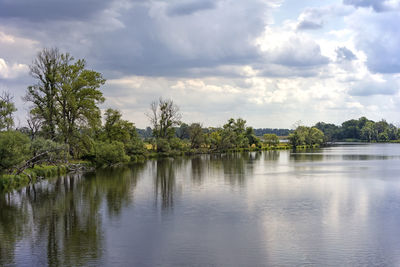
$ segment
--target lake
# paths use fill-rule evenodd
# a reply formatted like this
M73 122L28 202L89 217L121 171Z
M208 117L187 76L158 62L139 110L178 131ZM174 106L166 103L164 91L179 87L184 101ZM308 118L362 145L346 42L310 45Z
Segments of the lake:
M305 265L328 266L400 266L400 144L342 144L312 151L273 151L199 156L149 161L129 167L104 170L82 175L74 175L47 180L9 194L0 193L0 266L288 266Z

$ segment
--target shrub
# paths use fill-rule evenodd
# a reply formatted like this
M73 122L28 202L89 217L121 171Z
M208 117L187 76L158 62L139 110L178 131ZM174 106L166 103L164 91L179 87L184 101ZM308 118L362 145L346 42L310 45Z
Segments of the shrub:
M116 141L115 141L111 143L99 142L95 144L95 156L94 160L97 165L106 166L111 166L116 164L129 162L130 158L130 157L126 155L123 143Z

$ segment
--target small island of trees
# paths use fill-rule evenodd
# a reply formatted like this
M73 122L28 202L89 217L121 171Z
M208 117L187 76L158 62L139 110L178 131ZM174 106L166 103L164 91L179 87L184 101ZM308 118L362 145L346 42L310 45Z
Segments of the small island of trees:
M42 49L34 60L30 67L30 73L36 82L28 87L24 99L30 107L25 126L15 128L13 115L16 109L11 93L3 92L0 97L0 189L8 190L32 182L38 178L84 169L140 161L153 157L185 155L200 153L221 153L235 151L250 151L270 149L308 148L321 146L328 142L345 141L387 142L399 139L399 131L395 126L384 121L374 122L363 117L357 120L349 120L338 126L321 122L312 127L298 126L295 130L283 129L254 129L246 125L246 120L230 118L222 127L204 127L200 122L188 124L181 121L182 116L178 106L170 99L160 99L151 103L147 116L152 127L145 130L137 129L133 123L123 119L120 110L109 108L104 111L103 119L99 106L105 99L100 89L106 81L100 73L87 69L85 59L75 60L71 55L60 53L58 49ZM288 142L280 142L280 138L288 140Z

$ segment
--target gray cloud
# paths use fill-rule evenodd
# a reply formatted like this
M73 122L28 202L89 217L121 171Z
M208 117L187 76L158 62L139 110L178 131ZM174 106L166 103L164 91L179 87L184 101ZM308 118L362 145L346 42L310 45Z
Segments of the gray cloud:
M64 20L80 19L84 20L93 16L108 7L112 1L104 0L37 0L33 1L29 0L0 0L0 17L5 18L17 18L25 20L34 21Z
M254 45L254 41L264 30L266 14L270 8L269 4L261 0L238 1L234 0L221 1L217 4L213 1L190 0L183 3L176 1L139 1L126 3L122 0L114 1L109 5L107 1L96 2L94 10L86 11L91 0L81 2L77 0L69 4L71 9L80 9L82 13L72 15L68 10L64 16L77 19L58 20L56 13L45 20L38 19L43 15L35 14L25 17L21 7L16 7L3 5L9 11L3 11L3 18L0 14L0 22L15 34L36 40L44 47L58 46L61 50L70 52L76 57L85 57L93 67L105 73L110 77L114 77L126 75L179 76L191 75L192 69L211 68L226 65L236 65L249 64L261 60L258 48ZM50 3L47 13L57 8L62 9L65 1L61 1L59 6ZM5 15L18 12L19 20L10 20ZM39 0L39 6L44 5L48 0ZM81 19L76 17L85 17Z
M367 56L367 66L371 71L381 73L400 73L400 54L398 50L400 46L400 28L397 26L400 25L400 14L397 12L389 12L385 13L357 13L349 20L349 24L353 29L355 33L355 40L357 47L364 51Z
M397 93L399 88L397 83L393 80L390 79L385 81L380 82L369 79L361 81L360 81L353 84L349 91L349 94L353 96L361 96L384 95L393 95Z
M297 28L299 30L310 30L321 29L323 27L323 23L322 22L318 22L312 21L303 20L298 23Z
M336 50L337 57L337 61L339 62L348 61L356 60L357 58L355 54L352 51L345 47L338 47Z
M351 5L355 7L369 7L373 8L375 12L381 12L390 11L396 8L398 8L398 4L396 5L391 4L388 0L343 0L344 5Z
M286 66L295 67L308 67L324 65L329 63L329 59L321 54L321 50L318 44L309 40L305 40L299 37L293 37L288 39L286 43L282 44L279 48L275 53L271 55L273 63Z
M171 5L167 10L168 15L173 16L175 16L190 15L199 11L211 9L214 9L216 6L216 1L214 0L206 0L202 1L193 1L180 3L175 5Z

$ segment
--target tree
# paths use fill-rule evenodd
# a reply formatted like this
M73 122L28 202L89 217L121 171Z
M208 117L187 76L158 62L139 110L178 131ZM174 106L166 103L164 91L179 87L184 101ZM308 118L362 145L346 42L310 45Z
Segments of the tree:
M378 134L376 130L373 122L369 121L367 122L366 122L364 126L361 130L361 136L362 140L369 142L370 142L377 139L377 136Z
M43 120L43 130L46 137L52 139L56 138L56 128L57 114L56 99L59 69L61 62L61 56L57 48L51 49L44 49L37 54L37 56L30 67L30 73L32 77L36 79L37 83L28 87L28 91L25 97L25 100L33 103L33 107L31 113Z
M110 143L116 141L120 142L124 144L125 152L134 160L136 156L141 155L145 153L144 145L137 132L134 124L126 120L122 120L122 114L117 110L109 108L105 113L105 127L104 125L105 139Z
M86 69L86 60L80 59L73 63L74 58L68 54L62 54L60 57L61 61L59 65L57 84L57 88L55 96L56 104L56 113L57 125L63 139L64 143L72 145L73 139L77 138L79 126L84 127L97 128L100 124L101 113L98 105L104 102L104 98L102 92L98 89L106 82L100 73Z
M205 137L203 132L202 125L199 123L192 123L189 127L189 135L191 144L191 148L197 149L201 147L201 145L205 143Z
M185 123L181 123L179 127L175 129L175 134L177 138L182 139L189 139L190 137L190 132L189 134L190 128L189 130L189 125Z
M289 141L294 148L297 146L302 145L306 145L310 146L317 145L322 145L324 142L324 136L323 132L315 127L298 126L295 131L291 134L289 136Z
M150 114L147 114L151 123L153 126L153 135L157 138L171 139L175 134L173 127L178 126L182 117L179 111L179 107L170 99L164 100L161 97L158 102L155 101L151 103L151 110Z
M14 125L13 114L16 110L17 111L13 102L12 103L13 98L9 92L3 92L0 96L0 130L6 129L7 131L11 129L11 127Z
M260 138L259 138L255 135L253 127L247 127L246 130L246 137L248 140L248 144L253 145L257 146L255 147L260 147L261 145L261 143Z
M130 157L126 155L124 148L124 144L120 142L116 141L112 141L114 142L108 143L100 142L95 144L95 162L100 166L111 166L117 164L129 162L130 158Z
M264 139L264 143L265 143L269 146L275 145L279 144L279 139L277 135L275 134L264 134L263 139Z

